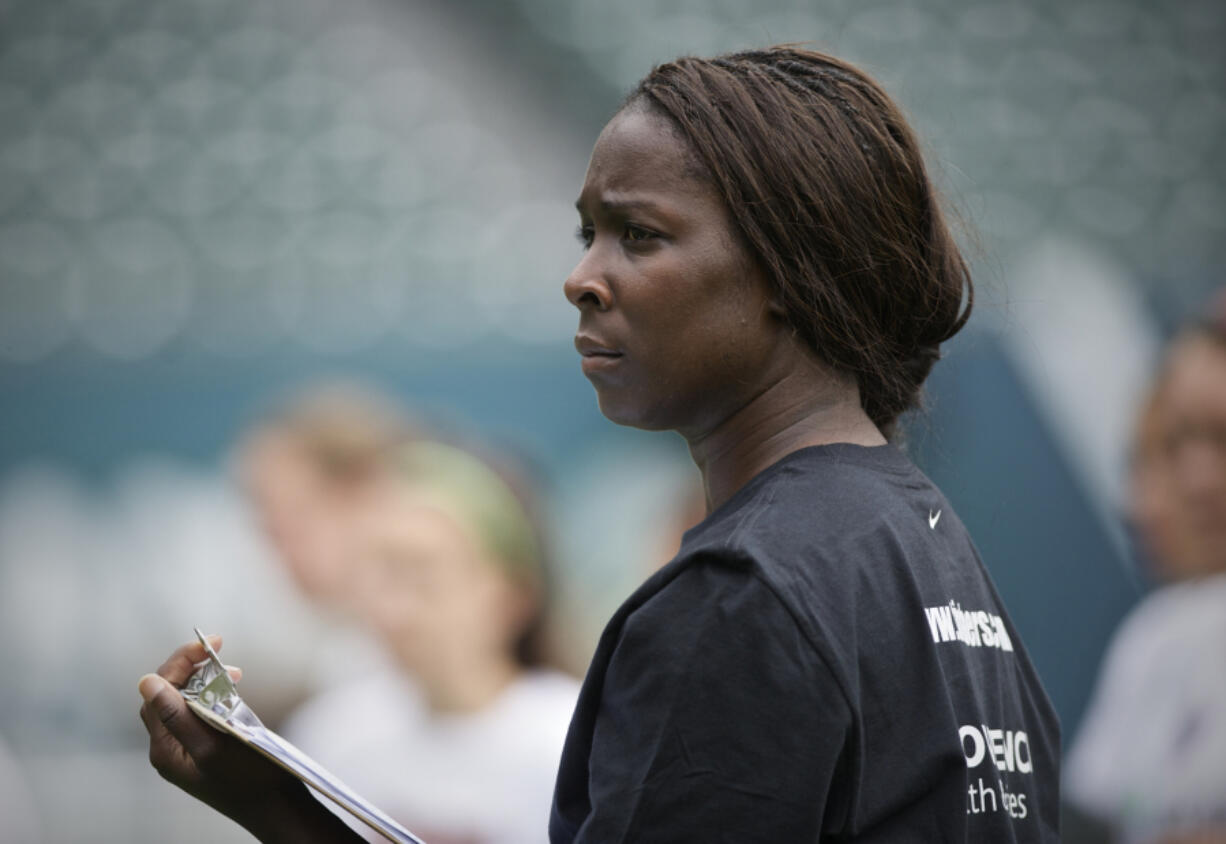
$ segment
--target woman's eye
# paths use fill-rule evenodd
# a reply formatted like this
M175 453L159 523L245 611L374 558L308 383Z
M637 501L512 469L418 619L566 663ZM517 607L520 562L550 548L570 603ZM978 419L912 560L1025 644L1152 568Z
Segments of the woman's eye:
M630 243L640 243L652 240L658 237L657 233L649 229L629 223L624 226L622 235L623 241ZM575 231L575 237L582 245L584 249L590 248L595 238L595 227L590 225L579 225Z
M633 224L627 224L624 231L624 236L627 241L634 242L640 242L652 239L656 236L654 232Z

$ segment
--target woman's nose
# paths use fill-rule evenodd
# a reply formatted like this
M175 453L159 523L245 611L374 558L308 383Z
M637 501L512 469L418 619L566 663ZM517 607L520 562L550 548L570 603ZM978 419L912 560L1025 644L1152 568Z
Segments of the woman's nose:
M593 259L590 250L574 269L564 283L563 287L567 300L582 311L589 308L597 310L606 310L612 304L612 291Z

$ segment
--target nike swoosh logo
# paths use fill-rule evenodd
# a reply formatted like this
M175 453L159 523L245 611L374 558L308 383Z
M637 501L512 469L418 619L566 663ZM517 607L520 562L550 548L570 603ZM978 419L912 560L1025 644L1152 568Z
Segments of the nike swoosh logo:
M935 529L935 527L940 518L942 511L938 509L934 515L931 510L928 518L930 529Z

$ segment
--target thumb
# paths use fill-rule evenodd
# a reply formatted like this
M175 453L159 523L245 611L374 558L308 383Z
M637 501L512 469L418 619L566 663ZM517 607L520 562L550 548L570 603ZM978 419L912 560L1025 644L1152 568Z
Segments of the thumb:
M191 712L179 691L165 679L155 674L147 674L139 679L138 689L146 704L142 708L142 715L154 739L164 739L166 734L173 737L193 758L198 756L212 746L216 739L212 734L212 728L208 727Z
M176 713L182 706L182 697L167 680L155 674L146 674L140 678L137 689L144 700L162 722L166 723L174 719Z
M158 675L150 673L142 676L138 682L138 690L142 698L147 702L152 704L159 694L170 688L170 683Z

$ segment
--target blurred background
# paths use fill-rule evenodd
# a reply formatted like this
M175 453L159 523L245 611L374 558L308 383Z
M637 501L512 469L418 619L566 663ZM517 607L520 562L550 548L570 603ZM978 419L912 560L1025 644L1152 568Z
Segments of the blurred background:
M908 446L967 521L1072 738L1113 628L1150 586L1121 517L1127 445L1140 396L1171 328L1221 284L1226 263L1226 7L1216 0L1045 2L822 0L451 0L0 0L0 775L16 813L0 812L0 841L245 841L242 834L161 782L146 762L135 681L199 626L227 634L227 658L245 667L250 701L273 724L320 683L319 622L272 558L235 483L235 442L281 395L322 378L355 378L404 402L418 418L478 435L533 466L542 480L554 554L564 663L581 673L605 618L645 573L670 556L695 478L679 439L616 428L601 418L570 343L576 320L560 286L578 253L573 206L592 142L627 90L655 61L778 42L804 41L866 67L901 101L923 139L977 272L976 315L931 377L928 414L909 425Z

